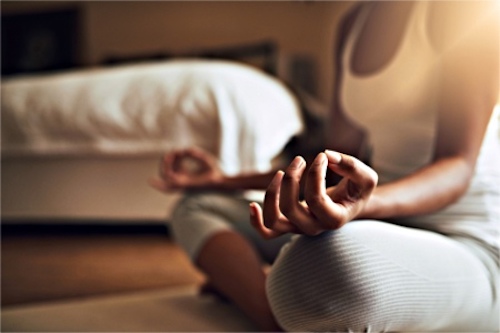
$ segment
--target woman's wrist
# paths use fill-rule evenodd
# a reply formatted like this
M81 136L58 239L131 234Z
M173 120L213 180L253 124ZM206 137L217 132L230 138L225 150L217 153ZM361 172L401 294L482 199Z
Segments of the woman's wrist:
M354 219L373 219L380 218L380 212L382 205L382 201L380 196L378 192L376 187L361 210Z
M222 189L227 189L230 182L230 178L222 174L218 174L216 175L212 175L208 181L207 183L208 187L215 189L219 189L224 190Z

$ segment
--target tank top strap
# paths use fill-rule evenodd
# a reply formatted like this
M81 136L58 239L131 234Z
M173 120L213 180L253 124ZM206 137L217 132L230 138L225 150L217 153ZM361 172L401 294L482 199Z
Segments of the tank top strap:
M421 45L424 46L432 52L430 53L434 53L434 50L430 42L427 25L428 21L429 9L431 2L426 0L424 1L416 1L414 10L412 12L411 23L410 27L412 27L414 36L421 40Z
M357 15L354 22L353 26L351 30L348 34L346 40L343 53L342 54L342 67L350 70L350 62L352 58L352 54L354 50L355 45L354 45L358 38L365 24L369 14L373 5L370 3L366 3L362 5L360 12Z

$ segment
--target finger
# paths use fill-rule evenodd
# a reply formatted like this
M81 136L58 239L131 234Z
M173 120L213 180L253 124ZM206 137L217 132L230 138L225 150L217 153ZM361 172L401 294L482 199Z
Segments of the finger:
M263 210L264 224L267 228L273 228L276 223L281 219L286 219L281 212L279 207L280 193L280 188L282 180L284 173L280 169L275 175L269 185L266 191L263 206L264 206Z
M182 173L184 170L183 162L186 155L186 151L187 150L183 149L182 150L178 150L173 152L171 158L171 165L169 169L167 169L171 174L176 173Z
M181 163L184 152L183 150L176 150L168 153L164 155L162 162L162 167L164 174L165 178L166 177L179 171L183 169L182 168Z
M190 157L198 161L201 165L205 167L209 167L213 166L217 164L215 157L213 155L202 149L197 147L191 147L187 149L186 149L185 153L187 157Z
M298 229L285 218L281 218L273 224L273 227L271 228L266 227L264 223L263 214L261 207L256 202L250 204L250 211L251 223L263 237L268 238L273 238L288 233L300 233L302 232Z
M266 239L272 239L280 236L284 234L284 232L280 232L272 229L267 228L264 224L263 215L261 207L257 203L253 202L249 204L250 220L252 225L261 236Z
M325 179L326 175L326 171L328 163L328 159L324 153L319 153L315 159L312 163L308 172L305 185L305 195L309 195L311 197L316 193L321 195L326 192L326 183Z
M162 179L155 177L153 177L148 180L149 185L154 188L162 192L165 192L169 190L169 188L165 181Z
M165 178L172 170L175 157L175 153L171 152L163 155L160 161L159 170L159 175L163 178Z
M199 158L204 158L211 155L208 152L198 147L194 146L185 149L185 154L192 157Z
M371 191L377 185L378 177L375 171L365 164L354 157L326 149L325 153L328 158L328 167L333 171L342 176L347 178L357 186L355 193L351 193L356 197L362 196Z
M280 190L279 207L281 211L291 223L308 235L314 235L319 233L320 229L315 218L309 212L299 201L300 191L300 181L306 167L306 163L302 157L297 156L287 168L283 177Z
M325 180L328 162L327 156L323 153L320 153L311 164L307 175L304 194L306 202L310 210L317 219L319 224L326 229L336 229L345 223L345 208L334 203L328 195L326 191L326 182Z
M279 208L280 192L281 182L284 174L281 170L276 173L266 191L263 206L264 204L263 217L263 223L266 228L274 230L283 233L293 232L294 233L301 233L282 213Z

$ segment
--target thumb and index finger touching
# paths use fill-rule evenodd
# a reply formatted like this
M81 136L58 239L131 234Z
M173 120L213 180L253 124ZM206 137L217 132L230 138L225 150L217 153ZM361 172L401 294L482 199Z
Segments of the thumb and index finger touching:
M376 186L378 181L378 175L373 169L355 157L343 154L330 150L326 150L325 153L328 159L328 167L334 172L345 178L345 180L349 181L358 193L354 193L356 198L358 196L362 197L369 194Z
M194 147L189 147L189 148L173 150L164 154L160 159L159 168L159 176L149 178L149 185L158 190L163 192L171 190L170 182L167 180L176 178L177 172L183 170L183 164L185 159L192 159L197 166L202 169L209 169L214 168L217 164L216 158L202 148Z
M326 191L326 183L325 178L327 167L344 178L344 182L348 182L350 186L354 188L354 194L352 199L356 200L360 197L364 197L368 196L377 184L378 177L375 171L359 160L351 156L329 150L318 155L311 165L305 186L305 198L312 211L323 221L331 221L331 225L324 226L334 229L340 227L345 221L347 212L329 197ZM272 226L268 227L264 224L266 217L258 203L251 203L250 206L251 223L264 238L272 238L287 232L278 230ZM277 221L278 212L282 216L277 203L273 212ZM276 178L282 178L283 172L279 171L280 176ZM281 182L276 182L281 186ZM275 198L275 201L280 199ZM273 183L269 186L272 187Z

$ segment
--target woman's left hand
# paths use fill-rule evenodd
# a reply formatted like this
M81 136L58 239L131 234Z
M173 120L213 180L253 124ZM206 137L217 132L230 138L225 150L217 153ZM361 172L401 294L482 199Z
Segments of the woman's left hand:
M222 171L219 167L216 157L204 150L194 147L173 151L164 155L160 163L159 177L151 178L150 185L163 192L167 192L190 189L201 189L215 187L222 181L223 177Z
M304 201L299 201L300 181L307 166L303 158L297 156L284 172L278 172L269 186L266 192L263 209L256 203L250 204L251 223L264 238L273 238L289 232L314 236L326 230L337 229L355 218L363 209L377 184L378 177L375 171L354 157L331 151L327 151L318 155L312 163L305 179ZM327 168L344 177L337 186L326 189L325 178Z

